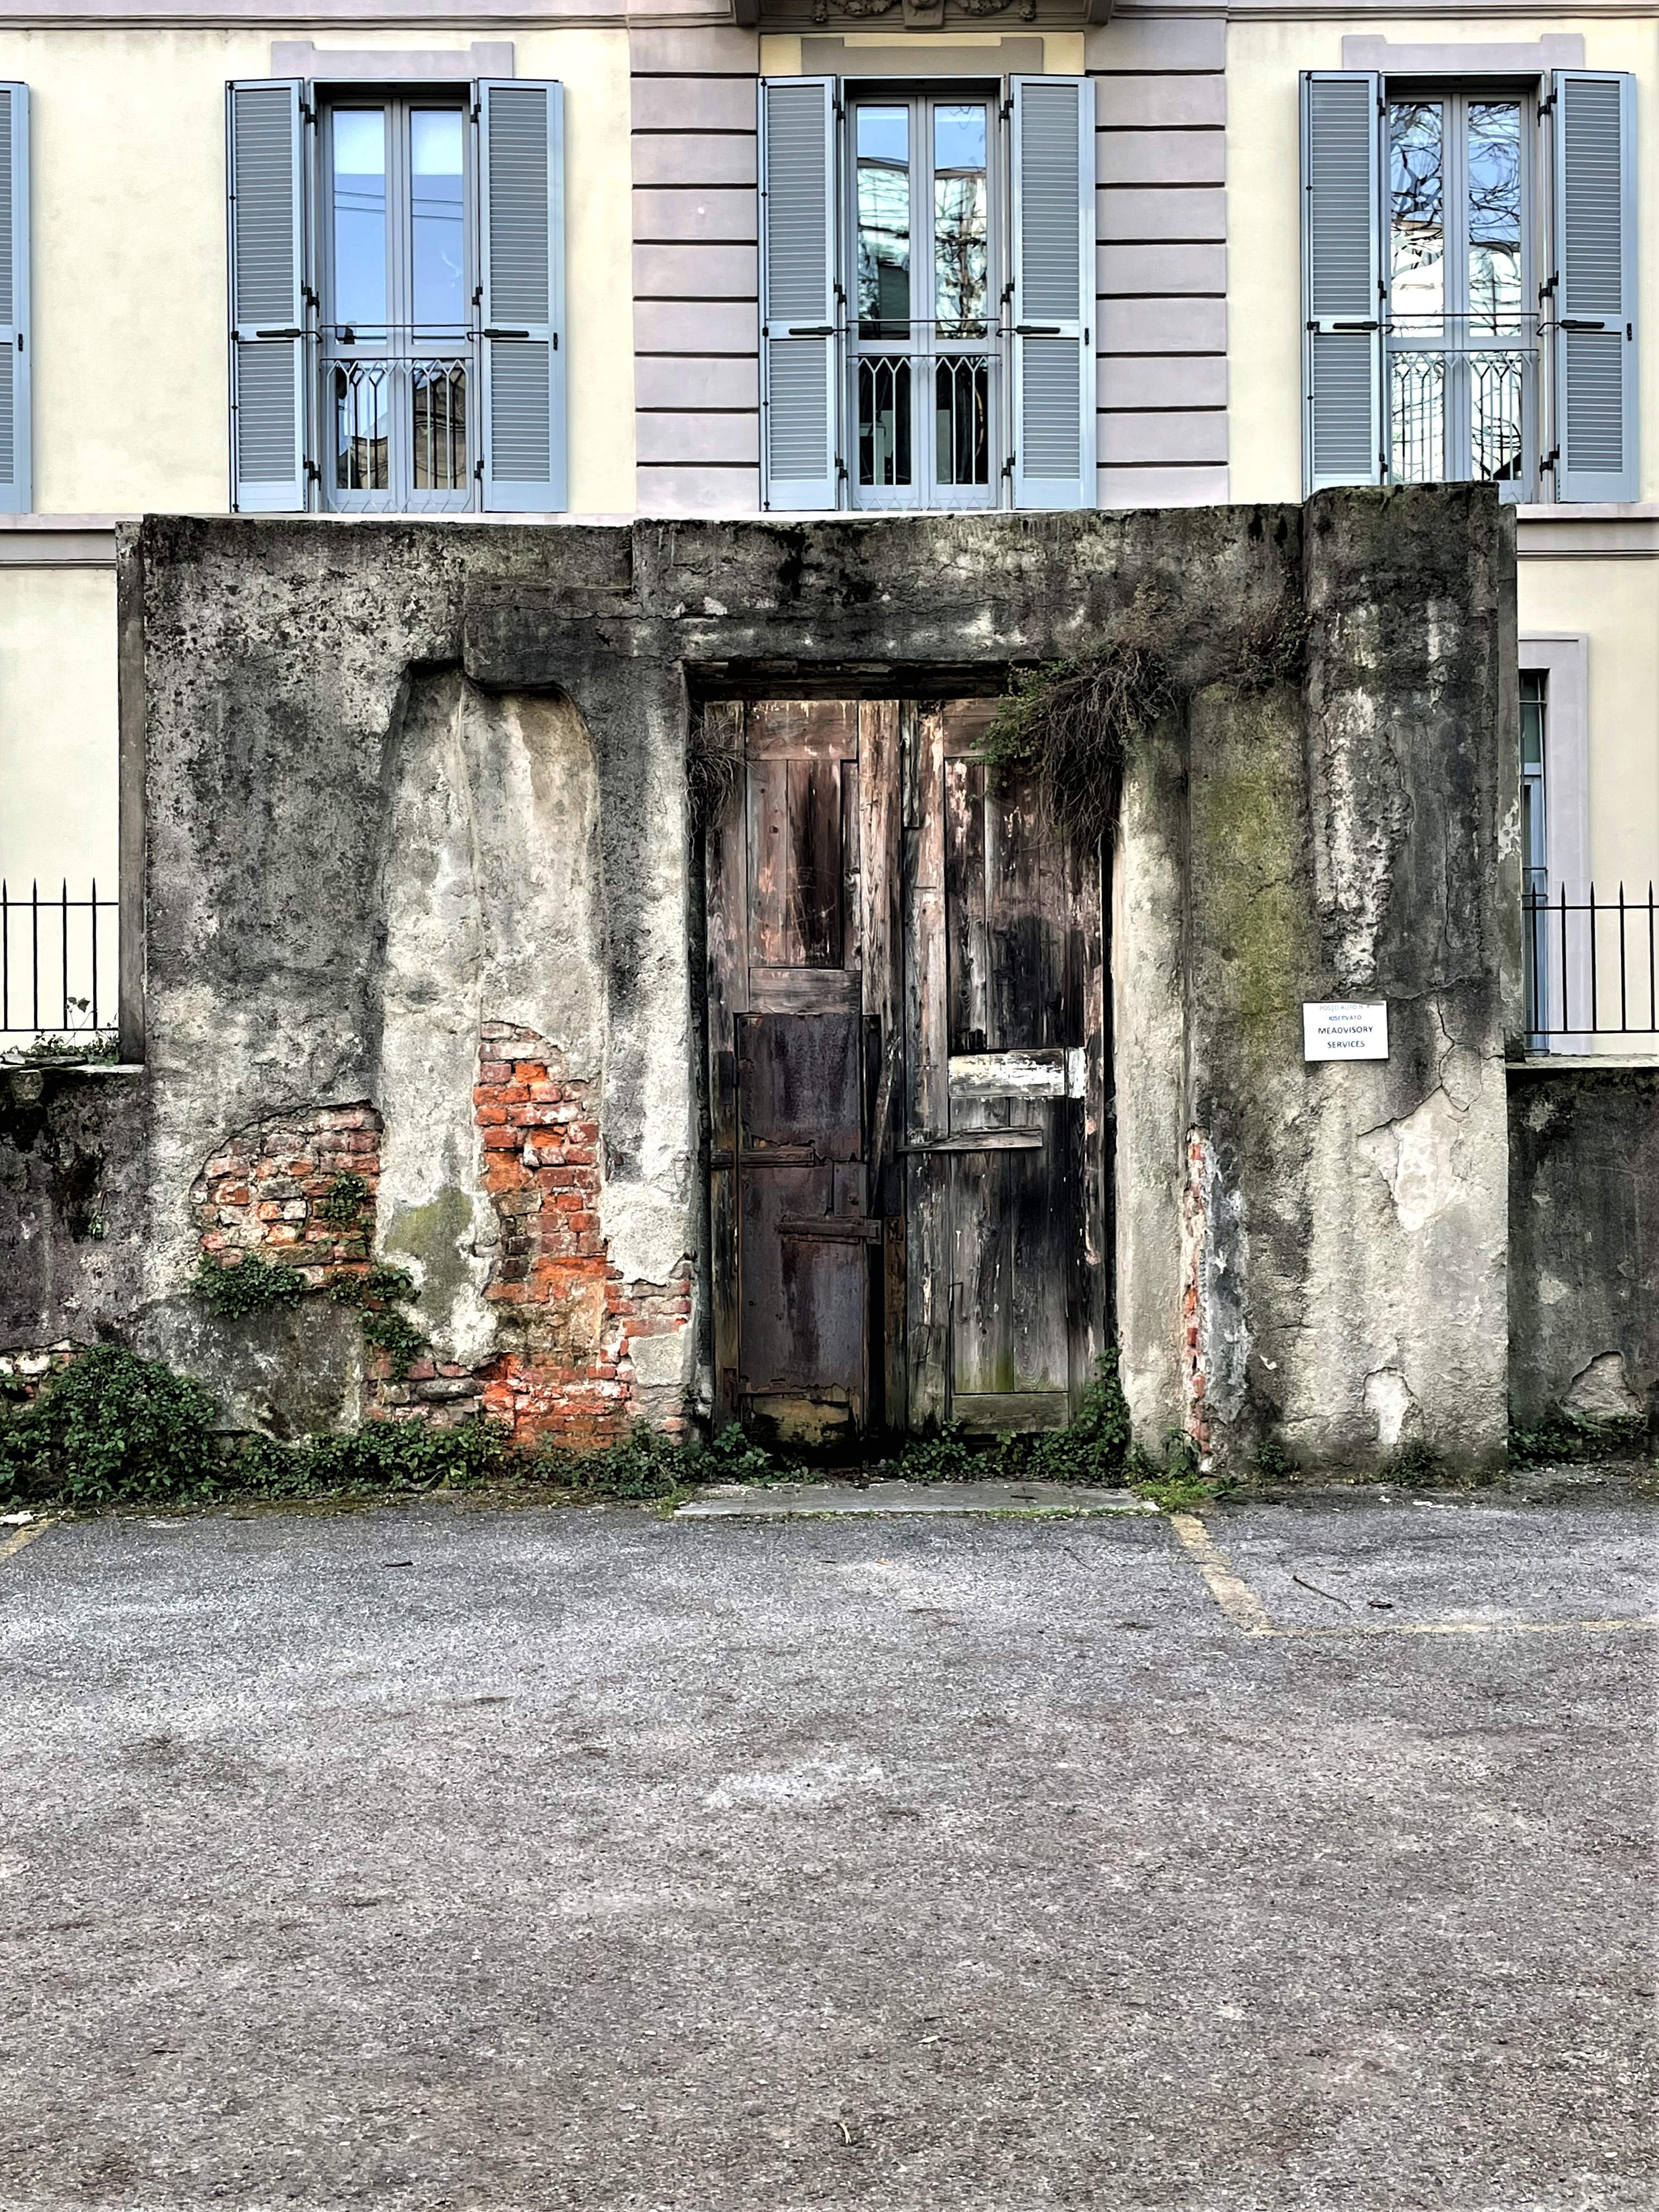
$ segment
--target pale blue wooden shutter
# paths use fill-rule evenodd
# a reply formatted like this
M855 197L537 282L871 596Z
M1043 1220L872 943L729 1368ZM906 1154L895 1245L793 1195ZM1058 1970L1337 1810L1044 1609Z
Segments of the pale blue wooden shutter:
M306 188L302 88L300 81L267 80L230 84L228 94L233 505L240 512L303 511L307 501Z
M1094 216L1096 173L1092 82L1082 77L1014 77L1012 82L1012 476L1014 506L1023 508L1082 508L1097 505L1092 329L1095 307Z
M1307 492L1327 485L1380 483L1384 448L1382 262L1383 216L1381 80L1374 73L1311 71L1301 76L1304 370L1304 482Z
M804 77L763 80L760 89L760 139L762 155L761 272L763 502L770 509L825 510L839 504L839 346L836 256L836 79Z
M32 506L31 368L32 337L29 318L29 161L27 88L21 83L0 84L0 344L6 365L0 372L0 513L27 514Z
M558 513L567 506L562 88L558 82L484 81L478 84L483 350L483 505L488 511Z
M1634 501L1638 496L1638 434L1635 79L1624 74L1565 70L1554 73L1553 172L1554 343L1553 350L1557 497L1565 501Z

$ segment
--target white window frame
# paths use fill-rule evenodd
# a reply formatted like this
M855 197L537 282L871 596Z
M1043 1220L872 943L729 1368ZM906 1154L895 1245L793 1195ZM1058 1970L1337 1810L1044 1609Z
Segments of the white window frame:
M1570 906L1587 902L1590 880L1589 760L1589 640L1587 635L1565 632L1527 632L1519 638L1518 668L1541 672L1546 678L1544 786L1546 862L1551 900L1565 896ZM1563 1031L1561 949L1558 925L1551 927L1544 946L1545 987L1542 997L1547 1034L1534 1050L1572 1051L1575 1036L1588 1040L1589 1033ZM1590 1007L1590 962L1587 921L1570 915L1566 940L1566 983L1569 1003L1581 1010ZM1594 1049L1587 1042L1576 1048Z
M325 513L473 513L481 504L482 356L477 303L479 225L473 88L468 84L379 80L361 84L330 82L313 89L313 172L319 335L313 418L319 503ZM399 290L411 250L411 179L409 169L409 120L416 106L453 110L462 118L464 283L469 326L465 341L415 349ZM344 343L334 314L332 120L337 111L377 107L387 114L388 343ZM337 485L334 380L336 368L384 358L392 363L388 441L392 455L392 483L385 491L355 489ZM453 490L417 489L413 484L412 365L416 352L460 361L466 366L465 442L462 486ZM398 479L407 471L412 480L401 488Z
M845 86L839 160L842 217L839 281L845 302L844 384L848 506L854 512L971 512L1011 505L1012 356L1007 313L1012 137L1007 90L1000 78L851 82ZM984 105L988 112L987 137L988 260L986 337L943 346L933 334L933 110L939 104ZM860 335L858 295L858 168L856 111L860 106L907 106L910 114L910 336L905 339L865 338ZM991 392L988 480L984 486L940 484L937 481L931 381L940 352L952 356L983 354L988 360ZM864 486L860 482L860 362L883 356L903 357L910 366L912 482L907 486ZM929 248L924 263L918 234L925 224Z
M1547 220L1542 164L1536 156L1540 94L1537 80L1496 76L1450 77L1389 75L1382 79L1382 100L1380 267L1385 286L1381 429L1388 483L1418 480L1398 476L1395 467L1394 364L1402 356L1439 353L1445 362L1442 434L1443 456L1470 465L1434 481L1478 482L1473 472L1473 411L1468 403L1468 376L1459 356L1479 350L1472 335L1460 342L1455 326L1462 316L1448 307L1441 337L1397 336L1393 331L1392 110L1399 103L1440 104L1443 116L1442 205L1443 283L1447 298L1467 298L1468 239L1462 237L1461 265L1454 273L1450 240L1468 224L1467 135L1462 125L1470 104L1514 101L1519 106L1519 162L1522 210L1520 323L1532 341L1523 364L1520 438L1523 469L1518 478L1498 480L1500 499L1513 504L1536 500L1540 453L1541 380L1538 286ZM1492 350L1522 351L1495 338ZM1459 211L1455 225L1449 216L1455 198Z

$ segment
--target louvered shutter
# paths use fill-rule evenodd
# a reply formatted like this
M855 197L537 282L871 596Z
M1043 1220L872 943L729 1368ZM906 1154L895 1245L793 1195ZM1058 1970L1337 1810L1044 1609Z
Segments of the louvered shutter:
M306 224L302 88L299 81L268 80L231 84L228 94L233 503L238 512L294 512L306 508L307 355L306 331Z
M1567 501L1633 501L1638 496L1636 263L1635 80L1629 75L1561 70L1554 75L1553 212L1554 315L1553 370L1558 498Z
M1088 79L1044 76L1012 79L1012 473L1014 505L1022 508L1091 508L1097 505L1095 458L1096 398L1093 375L1095 158L1093 88Z
M5 196L0 210L0 344L6 365L0 372L0 513L27 513L32 505L30 404L32 335L29 325L29 192L28 100L26 85L0 83L0 190Z
M483 507L497 512L560 512L567 504L562 87L559 82L504 79L478 84L483 345Z
M1375 73L1314 71L1301 76L1304 355L1304 482L1308 492L1327 485L1380 483L1384 446L1382 267L1382 209L1381 80Z
M769 509L825 510L839 504L839 353L836 245L836 80L822 77L763 80L760 89L760 138L762 155L761 294L763 368L763 501Z

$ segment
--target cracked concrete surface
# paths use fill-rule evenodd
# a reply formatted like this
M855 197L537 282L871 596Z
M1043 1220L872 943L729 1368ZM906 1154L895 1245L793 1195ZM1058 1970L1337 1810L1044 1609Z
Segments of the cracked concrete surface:
M0 1850L0 2205L7 2211L439 2211L1004 2212L1034 2205L1142 2212L1632 2212L1652 2203L1652 1634L1572 1625L1654 1613L1650 1509L1611 1486L1543 1508L1516 1494L1253 1505L1207 1516L1212 1534L1279 1632L1241 1634L1163 1520L664 1522L651 1514L417 1507L355 1516L115 1519L54 1528L0 1566L8 1759ZM1480 1635L1348 1632L1474 1619Z

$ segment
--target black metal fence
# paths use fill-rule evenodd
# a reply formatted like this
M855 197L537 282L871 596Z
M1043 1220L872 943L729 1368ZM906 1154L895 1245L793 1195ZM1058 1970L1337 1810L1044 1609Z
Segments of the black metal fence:
M35 881L24 896L0 878L0 1039L58 1038L111 1041L118 1027L117 978L118 899L100 896L95 879L85 897L72 897L65 879L58 894L43 893Z
M1569 899L1565 885L1554 894L1535 885L1523 897L1523 956L1529 1041L1535 1049L1583 1050L1594 1037L1652 1038L1659 1035L1659 914L1651 882L1644 897L1632 897L1621 884L1613 896L1599 896L1593 884L1583 899Z

